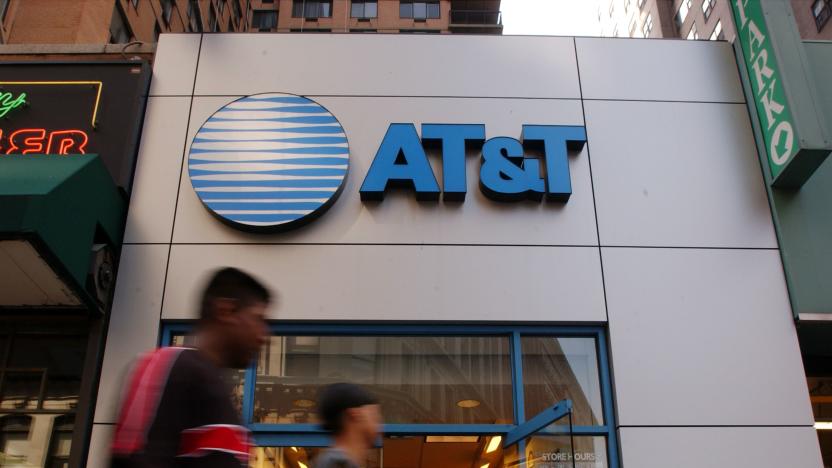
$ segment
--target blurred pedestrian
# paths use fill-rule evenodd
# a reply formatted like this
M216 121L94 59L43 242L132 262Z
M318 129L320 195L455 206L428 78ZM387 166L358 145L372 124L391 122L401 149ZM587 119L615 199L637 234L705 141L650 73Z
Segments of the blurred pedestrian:
M322 390L318 403L319 418L324 428L332 433L334 445L317 456L313 464L313 468L358 468L366 462L368 451L373 448L380 433L382 424L381 409L376 398L365 389L357 385L346 383L338 383L327 386Z
M231 400L231 388L223 379L224 370L245 368L257 355L267 337L265 313L270 301L270 291L251 276L235 268L224 268L214 272L201 297L200 317L195 333L195 348L168 347L158 349L140 358L129 378L116 425L112 447L112 468L181 468L198 466L204 468L239 468L247 462L249 449L248 430L243 426Z

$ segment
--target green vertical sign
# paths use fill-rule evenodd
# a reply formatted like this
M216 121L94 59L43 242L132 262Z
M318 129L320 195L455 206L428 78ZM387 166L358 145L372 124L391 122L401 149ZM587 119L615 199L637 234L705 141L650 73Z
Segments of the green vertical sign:
M737 35L743 54L766 147L767 158L773 185L793 185L778 183L790 177L784 177L784 171L800 149L793 118L790 111L775 53L773 49L760 0L730 0L737 31Z

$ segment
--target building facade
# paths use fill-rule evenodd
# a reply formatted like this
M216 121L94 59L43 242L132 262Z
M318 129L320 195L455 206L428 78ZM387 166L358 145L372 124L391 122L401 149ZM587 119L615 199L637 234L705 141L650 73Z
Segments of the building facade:
M501 34L500 0L430 0L424 1L394 0L1 0L0 5L0 44L125 44L133 42L155 43L161 33L204 32L363 32L462 33Z
M338 380L358 381L380 396L385 412L385 440L366 462L373 467L567 466L604 467L724 466L823 467L779 247L733 50L726 42L644 41L557 37L163 34L155 64L96 403L87 467L105 467L124 371L138 354L157 345L186 344L196 316L196 301L208 271L227 265L243 268L269 283L281 298L269 314L273 337L256 364L232 376L240 415L254 433L253 467L304 467L328 439L315 424L314 400L321 385ZM542 431L527 430L525 422L544 411L554 415L568 407L572 413ZM484 56L505 67L482 69ZM686 139L691 132L708 138Z
M734 23L728 0L601 0L598 15L601 37L630 37L679 38L693 40L733 40L735 33ZM797 23L800 36L807 40L832 40L832 26L827 26L832 15L832 3L828 0L791 0L793 18Z

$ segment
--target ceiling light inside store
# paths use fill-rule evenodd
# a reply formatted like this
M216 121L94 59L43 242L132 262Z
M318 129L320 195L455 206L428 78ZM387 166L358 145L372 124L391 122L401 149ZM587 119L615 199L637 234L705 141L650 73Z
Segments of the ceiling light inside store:
M472 399L465 399L461 400L456 403L458 407L463 408L474 408L479 406L480 405L480 401Z
M502 440L502 436L493 436L490 440L485 453L491 453L495 451L499 446Z

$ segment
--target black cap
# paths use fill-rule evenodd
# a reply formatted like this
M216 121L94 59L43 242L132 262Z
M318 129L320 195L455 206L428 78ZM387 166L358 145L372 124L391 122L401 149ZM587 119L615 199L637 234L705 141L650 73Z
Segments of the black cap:
M378 403L378 400L369 392L360 386L349 383L336 383L328 386L320 391L318 401L318 409L319 417L324 429L330 431L337 433L342 430L342 418L345 411L349 409Z

